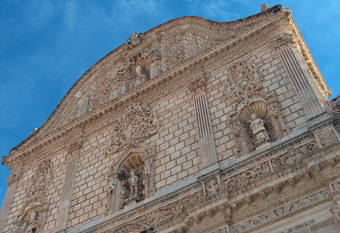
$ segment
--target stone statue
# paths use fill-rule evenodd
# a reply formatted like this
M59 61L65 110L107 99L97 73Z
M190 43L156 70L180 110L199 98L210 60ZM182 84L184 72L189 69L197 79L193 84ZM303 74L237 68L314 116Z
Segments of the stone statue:
M132 199L136 200L138 196L138 175L137 177L136 172L133 168L130 172L131 177L130 177L128 181L130 186L130 194Z
M24 232L31 233L36 232L38 217L38 213L35 211L34 210L31 214L29 223L27 224L29 225L26 231Z
M136 79L135 86L137 86L141 84L142 83L147 80L147 74L144 73L146 72L144 72L142 67L139 65L137 65L135 71L136 69L136 76L137 74Z
M109 189L111 193L115 188L116 186L116 182L114 177L109 178L109 182L108 180L109 184Z
M267 131L264 125L264 121L260 118L257 117L255 113L251 115L252 121L250 125L250 129L252 130L253 135L257 136L256 137L256 146L260 146L268 142L269 142L269 136Z

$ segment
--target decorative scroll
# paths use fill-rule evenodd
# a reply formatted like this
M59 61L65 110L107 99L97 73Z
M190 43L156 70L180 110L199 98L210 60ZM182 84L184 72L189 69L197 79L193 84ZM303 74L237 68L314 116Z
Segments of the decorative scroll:
M315 205L317 203L326 199L330 197L329 190L324 190L320 192L309 196L294 202L281 207L274 210L265 214L258 216L252 219L246 221L242 223L236 225L232 227L235 233L242 232L248 230L266 223L294 212L297 212L302 209L307 207L311 207Z
M331 112L335 115L337 116L340 115L340 94L338 94L335 98L331 100L329 104Z
M107 149L107 153L117 152L125 149L134 147L137 144L145 141L145 140L158 132L160 124L155 112L144 103L136 103L127 107L125 115L114 125L114 131L111 137L111 142Z

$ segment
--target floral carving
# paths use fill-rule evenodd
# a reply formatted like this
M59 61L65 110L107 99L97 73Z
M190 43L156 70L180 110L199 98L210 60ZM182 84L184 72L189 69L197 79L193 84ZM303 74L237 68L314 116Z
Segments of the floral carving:
M241 101L242 102L247 102L252 94L261 90L262 86L262 74L261 72L254 63L246 61L241 61L234 64L228 68L228 74L226 84L226 89L225 94L227 101L231 104Z
M258 226L275 219L288 214L298 211L303 208L310 206L312 206L316 203L325 199L329 198L329 192L328 190L324 190L320 192L307 197L286 205L267 213L246 221L240 224L238 224L232 227L235 233L242 232Z
M143 142L148 138L157 133L158 129L159 131L160 124L155 112L144 103L136 103L128 106L124 115L114 126L114 131L111 137L111 142L107 149L107 152L117 152L125 149L134 147L137 144Z
M292 164L298 160L303 155L316 151L318 148L315 142L310 142L298 148L291 148L285 153L277 157L272 159L271 162L274 172L283 168L288 165Z
M226 181L226 186L228 189L232 189L240 186L255 179L256 178L264 175L269 173L270 171L269 163L268 162L264 162L254 167L236 175L230 178Z
M317 135L317 137L319 140L321 147L325 147L330 145L337 141L339 141L338 140L337 136L333 130L334 129L330 129Z

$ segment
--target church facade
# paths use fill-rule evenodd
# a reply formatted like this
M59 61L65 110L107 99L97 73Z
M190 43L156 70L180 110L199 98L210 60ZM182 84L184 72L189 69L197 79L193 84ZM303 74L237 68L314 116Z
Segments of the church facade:
M279 5L270 8L263 4L261 13L232 22L214 22L198 17L185 17L172 20L143 33L133 33L124 44L104 57L86 72L69 91L46 122L24 141L2 158L2 163L13 170L8 178L8 188L0 215L0 232L69 232L133 233L140 232L209 232L213 233L262 232L340 232L340 98L328 100L330 92L291 15L291 11Z

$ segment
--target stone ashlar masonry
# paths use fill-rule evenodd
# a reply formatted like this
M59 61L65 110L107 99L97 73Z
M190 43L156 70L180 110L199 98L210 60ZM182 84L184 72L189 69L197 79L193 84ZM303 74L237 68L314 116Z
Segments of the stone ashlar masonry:
M8 189L0 215L0 232L229 232L337 232L339 228L339 201L340 183L339 178L340 142L339 99L327 100L329 91L288 10L279 5L271 8L263 6L262 13L234 22L218 23L195 17L184 17L165 23L145 33L132 34L126 43L103 58L79 79L43 126L3 158L2 163L13 169L8 179ZM256 123L259 130L254 130Z

